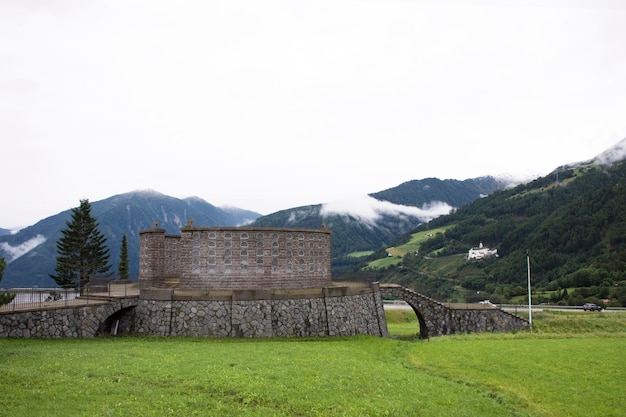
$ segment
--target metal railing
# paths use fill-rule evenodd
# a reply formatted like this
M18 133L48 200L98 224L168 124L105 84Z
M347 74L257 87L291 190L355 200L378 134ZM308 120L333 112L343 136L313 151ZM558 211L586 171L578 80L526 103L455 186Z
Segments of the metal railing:
M15 288L13 289L0 289L0 293L15 294L13 299L9 304L0 305L0 312L5 311L13 311L25 309L42 309L54 306L67 306L70 302L78 297L79 293L73 289L49 288Z
M74 289L52 288L24 288L0 289L0 294L15 294L13 299L9 304L0 305L0 313L5 312L48 309L53 308L72 307L76 306L104 302L97 297L131 297L139 294L138 283L118 283L112 281L105 286L101 287L92 287L88 286L81 292Z

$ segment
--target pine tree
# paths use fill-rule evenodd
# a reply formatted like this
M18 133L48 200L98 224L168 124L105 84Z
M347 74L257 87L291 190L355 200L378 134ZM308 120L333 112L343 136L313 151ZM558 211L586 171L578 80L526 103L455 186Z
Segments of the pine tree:
M127 239L125 233L123 235L120 252L120 261L118 266L119 278L121 280L129 280L129 264L127 244Z
M80 200L80 207L72 209L72 220L66 222L67 228L62 231L62 236L57 242L56 275L50 275L62 288L69 288L84 289L93 274L106 274L111 267L108 263L109 257L109 252L106 246L106 238L98 229L97 220L91 216L91 207L89 200Z
M9 303L14 299L15 295L16 294L8 293L0 293L0 305L8 304ZM0 256L0 280L1 282L3 276L4 270L6 266L6 262L4 258Z

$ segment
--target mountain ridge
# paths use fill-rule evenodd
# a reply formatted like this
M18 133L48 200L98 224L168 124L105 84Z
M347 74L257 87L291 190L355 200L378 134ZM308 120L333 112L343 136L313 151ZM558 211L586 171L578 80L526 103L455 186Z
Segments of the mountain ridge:
M342 214L319 216L322 205L306 206L284 210L265 216L248 210L228 206L219 208L196 196L180 199L149 189L114 195L105 199L91 202L93 215L98 221L101 232L106 236L110 252L110 261L115 271L122 234L127 234L131 276L137 277L138 271L139 231L152 227L154 220L169 233L178 234L191 217L196 225L211 226L235 226L250 224L258 226L319 228L325 223L329 228L333 228L335 251L339 253L335 260L340 263L345 255L355 247L376 248L429 217L430 209L396 205L378 200L367 197L380 206L376 210L377 221L373 223L346 213ZM0 285L4 287L55 286L48 275L54 272L54 264L56 257L56 243L71 216L71 208L62 212L44 219L15 233L0 236L0 255L8 260L4 278ZM282 215L286 216L285 221L276 221ZM443 180L441 184L445 184L450 180ZM267 219L257 223L260 218Z
M356 199L287 209L258 218L252 225L263 227L302 227L317 228L324 225L334 233L331 243L333 277L351 271L360 261L349 254L353 252L375 250L425 221L448 212L454 208L450 203L463 204L480 197L486 192L492 192L505 187L509 184L488 176L463 181L430 179L409 181L394 187Z
M109 244L111 263L115 269L122 235L127 234L131 259L131 276L138 274L138 232L152 226L155 218L168 233L178 234L181 228L193 217L195 224L206 226L234 226L249 224L257 226L318 228L325 224L333 233L333 275L336 276L353 269L359 258L350 257L351 252L363 250L372 251L377 250L418 225L493 193L510 188L510 178L485 176L464 180L441 180L434 178L407 181L395 187L370 194L357 201L357 205L350 206L349 202L341 204L334 202L286 209L264 216L252 211L227 206L217 207L198 197L174 198L151 189L118 194L92 203L92 214L96 217ZM16 232L0 234L0 255L8 259L4 280L0 284L5 287L37 286L49 286L53 284L48 274L53 273L56 254L55 245L71 214L70 208ZM624 153L625 139L605 153L611 157L599 158L609 161Z
M549 174L528 183L494 193L486 198L476 200L447 215L443 215L397 239L393 244L398 245L409 242L412 236L420 236L420 243L390 264L379 270L364 269L382 282L400 283L433 298L455 302L473 302L487 298L496 303L515 302L516 297L525 296L527 259L532 263L534 303L549 302L576 305L589 302L626 307L626 281L623 276L626 263L626 168L622 142L605 154L610 158L601 157L559 167ZM471 248L483 242L488 247L497 249L498 256L480 261L458 261ZM365 261L366 266L376 259L385 259L387 253L381 251Z
M192 218L199 224L209 224L217 226L237 226L247 223L261 215L251 211L232 208L223 210L199 198L177 199L153 190L136 190L127 193L119 194L97 201L90 202L92 207L92 215L97 219L100 231L106 236L110 257L110 262L116 271L122 235L127 234L130 269L129 273L136 277L138 273L139 231L152 227L155 220L169 233L178 234L183 226ZM55 283L48 275L54 272L56 253L56 243L71 217L71 208L46 218L17 232L0 236L0 256L5 257L7 265L3 279L0 283L1 287L55 287Z

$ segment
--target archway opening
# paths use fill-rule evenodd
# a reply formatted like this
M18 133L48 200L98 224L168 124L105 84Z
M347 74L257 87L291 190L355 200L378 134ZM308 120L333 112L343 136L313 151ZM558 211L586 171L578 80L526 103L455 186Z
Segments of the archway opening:
M384 308L387 325L388 334L392 338L403 340L416 340L422 338L425 329L422 330L421 321L416 312L408 303L397 300L385 303Z
M120 310L116 312L110 316L101 324L96 336L116 336L120 334L126 333L128 329L128 320L124 320L134 313L134 305Z

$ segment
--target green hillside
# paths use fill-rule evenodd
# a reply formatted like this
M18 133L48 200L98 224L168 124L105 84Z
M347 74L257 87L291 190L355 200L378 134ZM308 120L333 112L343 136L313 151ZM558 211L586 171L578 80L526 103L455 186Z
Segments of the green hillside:
M406 235L394 247L370 256L362 269L377 272L380 281L402 283L430 296L443 300L474 301L488 298L495 302L508 302L527 292L527 251L530 256L534 301L578 305L587 302L626 306L626 163L622 162L611 166L588 165L561 168L550 175L511 189L497 192L462 207L449 215L437 218ZM471 247L481 243L498 251L498 257L467 261L465 256Z
M332 273L334 277L345 276L358 268L364 253L382 249L401 236L412 230L418 225L429 219L429 214L424 217L408 214L400 214L381 210L376 212L375 219L365 219L358 215L348 213L323 213L321 205L311 205L288 209L257 218L252 225L262 227L291 227L318 228L324 225L332 232ZM506 181L487 176L461 181L449 179L443 180L432 178L408 181L390 189L370 194L375 199L405 206L424 208L437 201L455 207L466 204L480 197L506 187Z
M367 266L363 269L372 270L376 270L393 265L397 265L401 263L404 256L408 253L414 253L419 251L421 245L428 240L437 238L451 226L443 227L414 233L410 234L409 240L397 246L385 248L387 255L386 257L376 259L367 263Z

